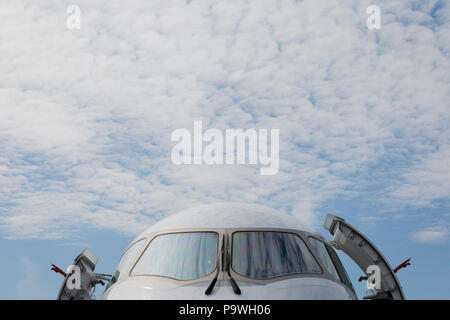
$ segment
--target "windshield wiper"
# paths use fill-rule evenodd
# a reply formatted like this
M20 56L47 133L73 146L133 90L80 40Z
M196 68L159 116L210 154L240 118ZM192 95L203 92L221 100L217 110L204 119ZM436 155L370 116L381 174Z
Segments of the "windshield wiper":
M241 291L238 285L234 279L231 275L230 270L230 266L231 256L229 250L226 250L227 254L226 256L224 253L225 251L224 247L225 239L225 235L224 235L222 240L221 255L222 261L221 265L224 270L223 266L225 266L225 262L224 260L226 259L227 272L228 274L231 286L236 295L240 295ZM217 271L215 276L210 283L205 291L205 295L210 295L217 281L220 270L217 266Z
M239 287L234 279L231 275L230 271L230 267L231 255L229 251L227 249L228 253L227 266L228 275L230 279L229 279L234 292L236 293L234 294L240 295L241 293L241 291Z
M231 277L231 274L230 276L230 282L234 292L238 295L242 294L241 293L241 291L239 287L234 279L234 278Z
M218 271L216 275L213 279L205 291L205 295L210 295L217 281L218 277Z
M217 265L217 271L215 276L205 291L205 295L210 295L217 281L220 270L219 265L220 264L218 262ZM224 243L225 235L223 235L222 242L221 246L220 255L222 261L220 265L223 265L223 261ZM218 261L219 262L219 259Z
M239 295L241 294L241 291L239 287L234 279L230 274L230 273L228 270L229 279L234 292ZM210 295L217 281L218 277L218 271L216 275L213 279L205 291L206 296L207 295Z

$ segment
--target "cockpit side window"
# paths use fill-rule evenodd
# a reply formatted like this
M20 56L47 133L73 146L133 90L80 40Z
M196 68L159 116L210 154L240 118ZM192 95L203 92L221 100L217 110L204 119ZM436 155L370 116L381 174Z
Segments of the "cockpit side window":
M341 279L341 281L351 288L354 291L353 285L352 284L343 265L334 249L329 246L326 246L327 250L329 253L339 275Z
M232 239L232 251L231 264L233 271L242 276L253 279L261 280L268 279L290 274L309 273L321 273L320 267L301 238L297 235L293 233L270 231L241 231L233 233Z
M212 273L216 268L218 238L218 234L214 232L184 232L182 233L163 234L156 237L152 240L131 272L131 276L144 275L149 275L165 277L180 280L192 280L204 277Z
M325 244L321 241L311 237L309 237L309 241L313 249L317 256L323 264L328 272L330 273L335 280L341 281L341 280L334 264L328 252Z
M112 285L123 277L125 271L129 269L136 258L138 253L141 249L145 242L145 239L141 239L133 244L125 251L120 260L118 265L108 286L108 287Z
M314 250L316 254L322 262L329 273L337 280L342 282L348 286L353 290L352 284L348 277L348 276L338 256L334 250L330 246L319 240L313 237L309 237L309 241Z

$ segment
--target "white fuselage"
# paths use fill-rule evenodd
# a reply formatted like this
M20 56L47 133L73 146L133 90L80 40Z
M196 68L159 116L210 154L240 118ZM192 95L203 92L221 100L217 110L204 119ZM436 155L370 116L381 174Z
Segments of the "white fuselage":
M135 279L121 282L107 290L102 297L102 299L114 300L118 299L147 300L161 300L174 299L178 300L193 299L230 300L342 300L357 299L354 293L343 285L327 279L305 277L278 281L264 285L260 285L238 282L242 292L240 295L236 295L233 291L227 280L219 280L210 296L206 296L204 292L208 284L207 282L184 286L162 280L150 279Z

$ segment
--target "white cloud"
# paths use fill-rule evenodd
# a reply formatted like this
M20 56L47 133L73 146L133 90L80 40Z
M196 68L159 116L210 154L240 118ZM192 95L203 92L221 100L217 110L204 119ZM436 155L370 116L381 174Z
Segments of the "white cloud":
M448 197L448 184L449 116L450 81L448 3L434 13L433 1L418 8L409 1L387 1L380 3L383 29L369 32L366 27L368 1L249 1L128 1L126 5L119 1L77 1L82 11L81 30L66 29L66 8L64 3L48 0L14 2L0 9L2 48L0 55L0 216L0 231L9 238L46 238L68 237L82 227L105 228L133 234L167 214L193 205L221 200L256 202L278 208L302 217L313 225L322 205L329 199L371 194L371 201L420 206ZM256 167L219 166L174 166L170 160L170 132L181 127L192 128L193 120L203 120L205 128L280 128L280 173L270 178L260 176ZM431 13L442 18L438 24L433 21ZM426 178L416 178L420 172L426 172Z
M389 195L397 201L406 202L410 205L423 206L432 205L433 200L444 199L450 199L450 146L445 145L434 152L430 152L420 160L418 159L419 163L407 169L403 176L403 183L391 186Z
M411 234L410 236L412 240L416 242L423 243L438 243L445 242L448 238L448 229L444 226L436 226L432 227L429 227Z

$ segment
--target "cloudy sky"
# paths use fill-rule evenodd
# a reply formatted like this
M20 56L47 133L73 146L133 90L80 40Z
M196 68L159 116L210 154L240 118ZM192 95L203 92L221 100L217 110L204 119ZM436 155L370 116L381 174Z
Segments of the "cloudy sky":
M97 270L111 274L123 250L136 234L168 214L199 204L221 201L260 203L298 217L319 230L328 211L341 216L371 237L394 267L411 256L413 265L398 273L408 298L449 298L450 245L450 3L446 1L363 1L358 0L250 1L190 1L44 0L40 1L0 0L0 245L3 255L0 270L1 298L55 298L62 278L47 270L52 262L65 268L85 245L94 249L101 259ZM192 129L195 120L202 120L205 129L251 128L280 129L280 171L274 176L261 176L256 165L174 165L171 160L171 133L178 128ZM368 30L366 8L373 3L381 8L381 30ZM75 3L81 10L81 28L69 29L67 8ZM355 287L361 273L349 266Z

